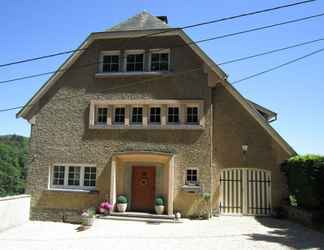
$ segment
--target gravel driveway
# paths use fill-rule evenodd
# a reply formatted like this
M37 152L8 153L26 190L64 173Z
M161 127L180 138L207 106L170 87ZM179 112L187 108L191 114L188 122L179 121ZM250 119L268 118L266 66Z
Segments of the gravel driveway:
M212 249L292 249L317 249L324 248L324 234L311 230L290 222L267 218L257 219L250 217L220 217L207 221L194 221L186 220L182 223L176 224L171 223L155 224L150 224L143 222L136 222L105 220L96 220L93 227L84 231L78 231L78 225L49 222L30 222L22 226L0 233L0 249L7 250L13 249L36 250L44 250L55 249L59 250L72 249L82 250L111 249L116 250L121 249L125 250L138 249L144 250L149 249L159 250L176 249L194 250L201 249L207 250Z

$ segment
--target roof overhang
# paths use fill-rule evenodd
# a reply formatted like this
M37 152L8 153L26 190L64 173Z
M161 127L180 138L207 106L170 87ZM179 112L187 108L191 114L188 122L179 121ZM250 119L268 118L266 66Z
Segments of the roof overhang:
M203 60L209 67L213 71L217 74L219 78L223 80L227 78L226 73L196 44L193 41L189 36L187 36L183 30L178 28L171 28L169 29L139 30L119 31L95 32L90 34L81 44L71 56L67 58L64 62L58 69L43 85L16 115L17 118L21 117L26 118L33 105L38 102L41 98L71 66L95 40L104 39L131 38L139 38L145 36L155 37L164 36L173 36L177 35L181 37L196 54L203 59Z

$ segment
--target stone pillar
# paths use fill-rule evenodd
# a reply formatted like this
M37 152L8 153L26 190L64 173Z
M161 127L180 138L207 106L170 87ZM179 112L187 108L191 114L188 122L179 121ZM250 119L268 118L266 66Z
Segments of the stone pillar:
M148 125L148 111L149 113L148 109L148 105L144 105L143 108L143 127L147 127Z
M116 157L112 157L111 167L111 171L110 188L110 198L109 200L112 205L113 205L113 209L115 209L116 199Z
M174 157L173 155L169 161L168 181L168 215L173 215L173 211L174 189L174 172L175 162Z

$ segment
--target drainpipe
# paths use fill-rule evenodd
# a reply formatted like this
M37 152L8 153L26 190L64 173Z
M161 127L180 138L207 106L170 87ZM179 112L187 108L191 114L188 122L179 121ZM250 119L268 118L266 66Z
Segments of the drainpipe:
M213 174L213 120L214 116L213 105L213 87L209 88L210 96L210 136L210 215L212 218L213 214Z

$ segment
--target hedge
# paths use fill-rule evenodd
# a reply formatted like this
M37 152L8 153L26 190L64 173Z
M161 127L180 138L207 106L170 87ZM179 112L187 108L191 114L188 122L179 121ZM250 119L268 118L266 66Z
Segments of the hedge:
M298 207L309 209L317 209L324 208L324 156L312 155L305 155L303 156L295 156L289 159L281 164L281 169L286 175L287 179L289 194L296 202Z

